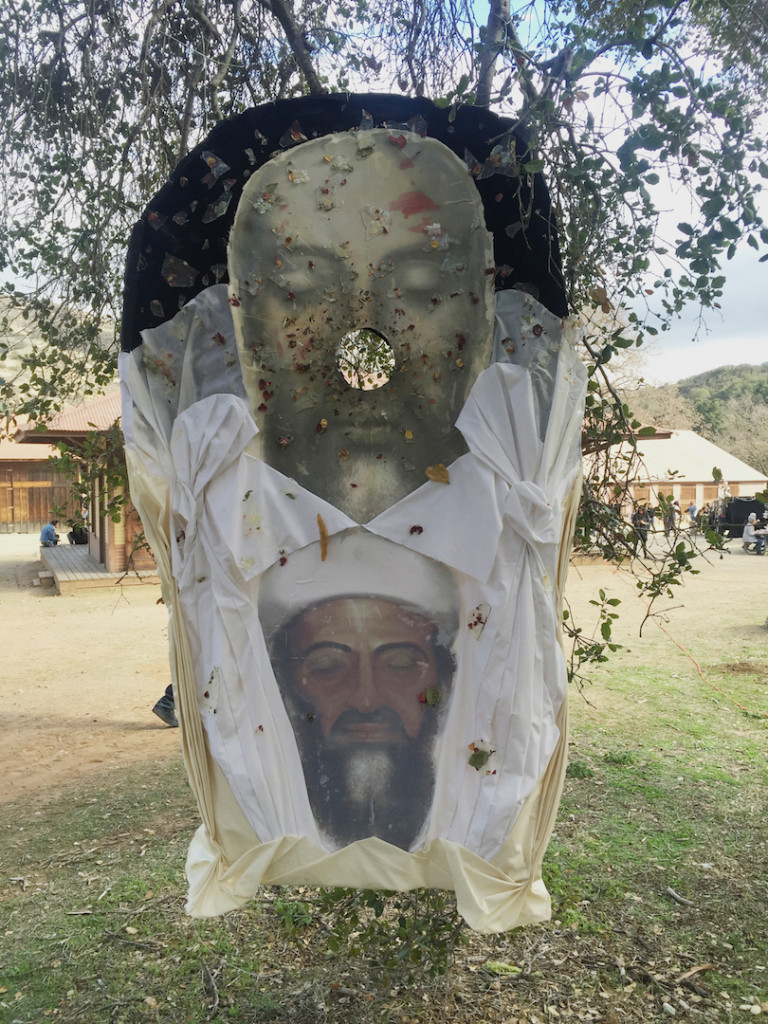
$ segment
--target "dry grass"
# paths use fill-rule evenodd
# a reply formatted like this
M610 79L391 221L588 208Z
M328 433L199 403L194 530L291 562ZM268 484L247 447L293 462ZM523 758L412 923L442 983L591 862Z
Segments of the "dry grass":
M765 746L768 730L764 614L768 599L768 577L755 574L748 583L754 615L746 617L739 596L747 585L735 561L705 571L666 609L663 630L649 624L641 641L635 631L645 609L633 607L625 578L591 567L573 581L574 601L604 585L624 600L620 640L627 645L573 704L572 758L559 823L544 869L553 898L553 922L490 938L462 930L451 955L452 906L450 896L389 897L379 918L357 898L301 889L267 890L246 909L213 921L193 922L184 915L183 858L197 818L180 763L143 765L56 793L0 807L4 841L0 854L0 932L3 936L0 1021L131 1024L142 1022L240 1022L442 1024L580 1021L629 1024L673 1017L692 1021L737 1022L768 1014L768 859Z

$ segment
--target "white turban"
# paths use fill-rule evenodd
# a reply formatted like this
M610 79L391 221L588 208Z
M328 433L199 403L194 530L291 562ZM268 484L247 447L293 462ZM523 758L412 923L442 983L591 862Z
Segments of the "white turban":
M451 571L440 563L361 529L353 529L332 536L328 541L326 560L322 560L320 543L313 543L291 554L283 564L276 564L262 575L259 590L259 616L265 636L269 638L299 614L319 604L339 598L356 597L385 599L413 609L437 623L440 645L450 646L458 629L459 596Z

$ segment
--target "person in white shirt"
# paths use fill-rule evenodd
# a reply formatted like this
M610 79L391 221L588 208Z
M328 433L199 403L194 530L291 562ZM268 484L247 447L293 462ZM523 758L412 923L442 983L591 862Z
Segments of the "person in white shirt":
M749 550L750 546L754 544L755 554L762 555L764 552L765 538L765 531L759 528L757 522L757 517L755 513L750 513L743 530L742 538L744 550Z

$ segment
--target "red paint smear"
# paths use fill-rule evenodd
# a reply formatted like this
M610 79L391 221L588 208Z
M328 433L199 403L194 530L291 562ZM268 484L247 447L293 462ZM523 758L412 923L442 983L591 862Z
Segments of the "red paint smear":
M405 218L413 215L430 211L436 211L441 208L429 197L421 191L412 190L403 193L389 205L389 210L402 212Z

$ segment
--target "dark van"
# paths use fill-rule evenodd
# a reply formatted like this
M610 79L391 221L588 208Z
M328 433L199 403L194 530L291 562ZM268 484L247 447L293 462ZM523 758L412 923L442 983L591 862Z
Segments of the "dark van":
M741 537L744 525L753 511L761 522L768 517L765 503L752 496L728 498L721 507L724 508L725 518L719 517L717 531L728 538Z

